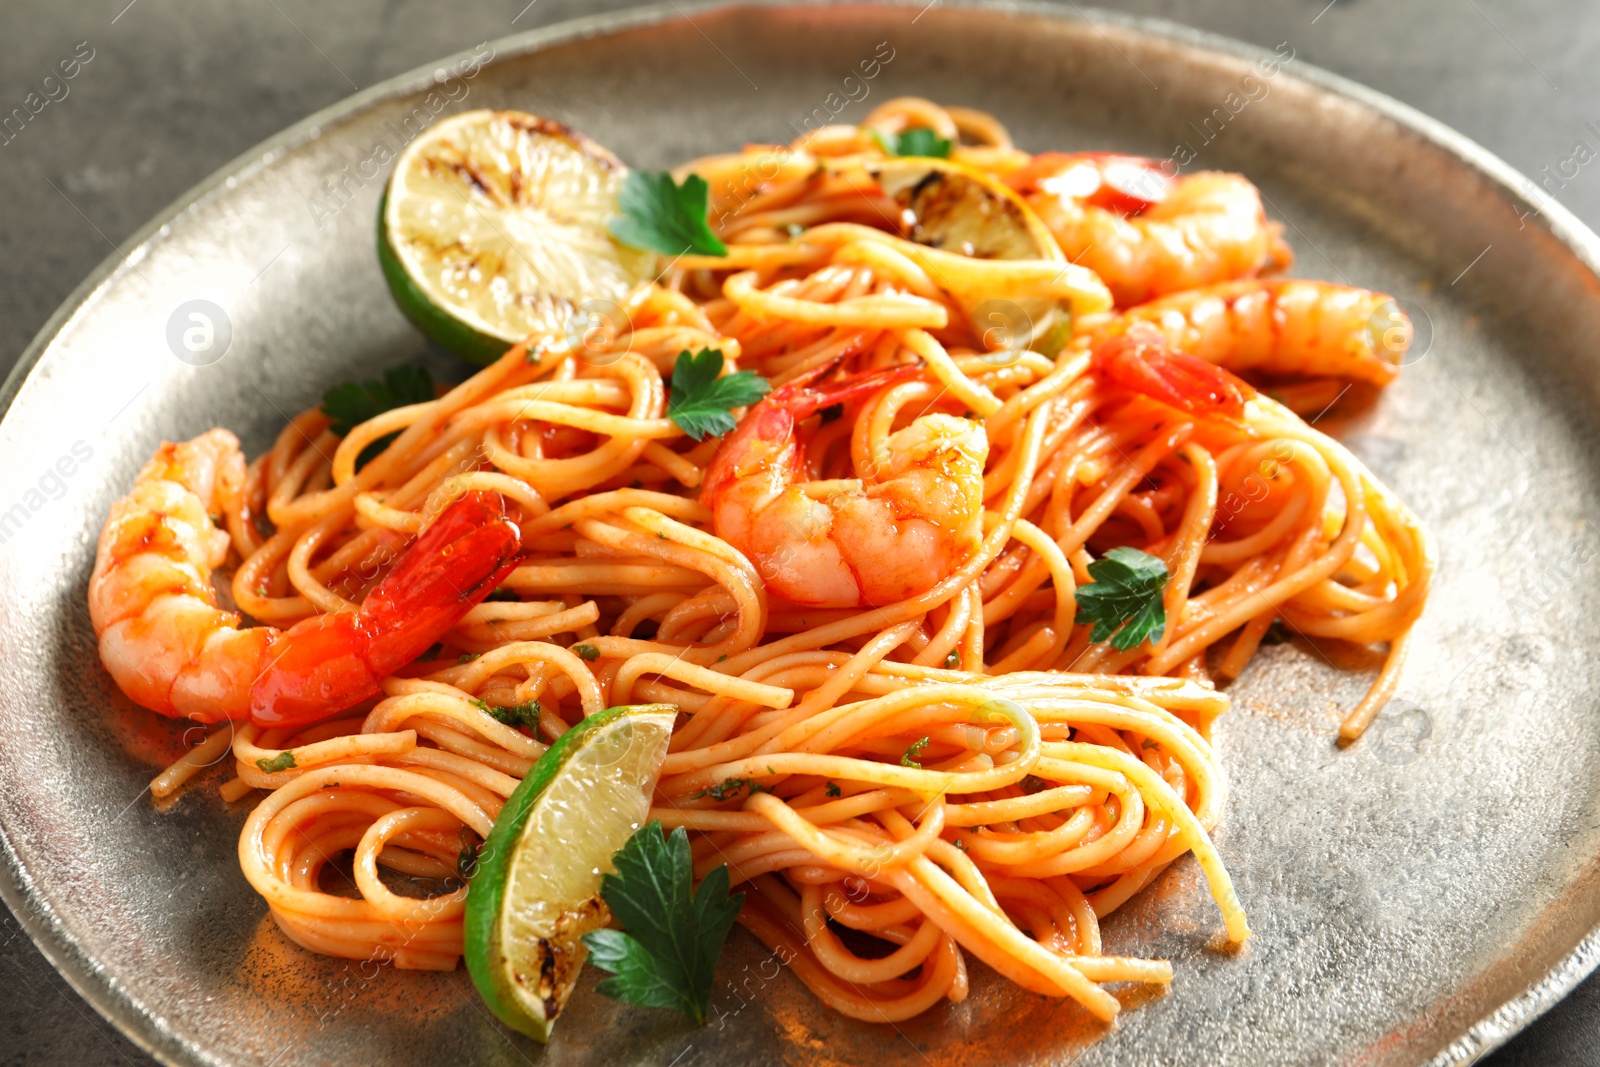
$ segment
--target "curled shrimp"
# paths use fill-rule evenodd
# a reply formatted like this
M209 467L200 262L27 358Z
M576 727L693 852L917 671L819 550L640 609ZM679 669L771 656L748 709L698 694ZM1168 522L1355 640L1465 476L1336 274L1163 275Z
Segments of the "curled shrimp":
M165 443L139 474L130 493L114 505L100 537L87 599L103 662L123 692L136 703L162 714L211 722L249 717L266 727L299 725L323 719L378 693L382 678L419 656L499 583L520 547L520 535L495 494L470 493L455 501L415 540L356 610L320 614L282 631L269 626L242 628L239 614L219 608L210 575L228 556L230 540L211 517L238 499L247 470L235 436L215 428L186 443Z
M1225 283L1167 296L1124 312L1101 335L1120 331L1135 323L1147 323L1159 328L1173 348L1238 373L1256 373L1275 377L1344 379L1384 387L1395 379L1413 334L1410 320L1392 297L1380 292L1325 282L1290 279L1256 279Z
M1221 281L1252 277L1266 268L1286 266L1293 257L1272 223L1267 221L1258 190L1244 176L1216 171L1173 177L1154 160L1102 152L1040 154L1009 179L1052 232L1069 260L1095 270L1112 292L1119 306L1127 307L1166 294Z
M983 474L989 446L982 426L967 419L936 413L923 415L887 438L888 467L873 478L812 481L797 424L824 408L858 399L917 372L912 366L902 366L864 373L833 383L813 384L829 367L796 379L762 399L731 433L708 470L702 501L712 509L715 533L750 557L771 591L795 603L829 608L891 604L926 591L959 567L979 545L982 533Z

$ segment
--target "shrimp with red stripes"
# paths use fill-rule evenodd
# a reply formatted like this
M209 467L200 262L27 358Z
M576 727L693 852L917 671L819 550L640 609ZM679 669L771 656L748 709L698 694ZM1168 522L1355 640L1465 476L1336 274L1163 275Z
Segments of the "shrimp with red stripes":
M1053 233L1068 259L1096 272L1110 289L1121 308L1167 294L1221 281L1252 277L1267 269L1287 266L1293 257L1274 223L1268 223L1257 188L1240 174L1204 172L1181 176L1169 174L1156 160L1104 152L1065 153L1047 152L1036 156L1008 179Z
M715 532L750 558L772 592L801 605L844 608L894 603L923 593L954 572L977 549L982 537L983 474L989 446L981 423L940 413L924 414L886 438L886 463L876 478L811 481L799 423L825 408L865 397L918 372L912 366L901 366L860 374L836 382L815 384L828 367L788 383L754 406L727 439L709 469L701 499L712 509Z
M1230 282L1173 294L1128 310L1092 331L1099 338L1114 336L1140 323L1158 329L1170 347L1238 374L1274 380L1273 392L1290 408L1302 413L1324 409L1354 381L1381 388L1395 381L1413 337L1413 324L1393 297L1380 292L1326 282L1294 279L1255 279Z
M87 599L102 661L128 698L161 714L209 722L250 717L265 727L300 725L330 716L378 693L381 679L419 656L497 586L520 550L520 534L495 493L470 492L445 508L401 556L355 610L314 615L283 631L267 626L241 628L241 616L219 607L210 576L228 557L230 540L211 517L239 498L247 468L236 437L224 429L214 429L185 443L165 443L139 474L130 493L114 504L100 537Z

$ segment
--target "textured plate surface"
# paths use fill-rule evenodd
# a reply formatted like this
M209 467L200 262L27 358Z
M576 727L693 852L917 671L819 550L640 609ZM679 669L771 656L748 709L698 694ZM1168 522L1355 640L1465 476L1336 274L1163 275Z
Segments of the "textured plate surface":
M1488 156L1418 115L1297 63L1166 27L1103 16L922 5L661 10L509 38L481 70L458 58L366 93L289 131L231 167L151 227L125 262L106 265L55 318L6 385L0 439L0 891L74 986L160 1059L183 1064L359 1063L1398 1064L1467 1062L1549 1005L1594 965L1600 906L1600 717L1596 716L1600 594L1589 567L1597 554L1600 297L1595 237ZM1169 991L1124 990L1127 1012L1109 1033L1074 1006L1019 993L976 966L972 997L897 1026L856 1024L828 1013L749 938L735 934L706 1030L579 992L554 1044L543 1052L491 1023L462 972L434 976L311 956L285 941L237 870L234 847L245 812L200 787L158 813L143 792L148 777L197 735L129 708L100 669L83 604L94 539L106 509L159 441L226 424L256 453L330 382L423 356L450 375L391 305L373 254L373 220L388 157L435 115L468 106L525 107L576 125L636 165L659 166L752 141L785 140L832 114L854 122L878 101L909 93L993 110L1027 148L1107 147L1250 173L1299 254L1296 273L1389 290L1420 322L1417 358L1377 406L1333 428L1435 528L1442 573L1397 699L1358 745L1334 745L1335 726L1375 669L1364 653L1297 642L1266 649L1232 690L1236 708L1220 729L1233 790L1218 838L1256 930L1244 951L1221 952L1221 924L1192 863L1179 864L1106 926L1109 951L1171 957L1177 977ZM209 315L227 351L207 366L176 358L192 310Z

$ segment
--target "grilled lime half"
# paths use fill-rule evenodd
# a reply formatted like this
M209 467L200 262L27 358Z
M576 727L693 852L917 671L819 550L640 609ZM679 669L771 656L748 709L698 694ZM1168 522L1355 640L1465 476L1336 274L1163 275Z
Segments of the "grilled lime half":
M379 209L378 250L383 273L401 310L422 331L443 346L476 363L486 364L529 335L563 336L574 331L589 307L620 307L652 275L655 254L622 246L608 233L627 168L609 151L558 122L518 111L476 109L437 123L419 136L400 154Z
M505 1024L542 1042L547 1041L555 1021L570 996L587 953L580 936L605 924L610 916L599 894L601 874L612 871L612 857L645 821L654 787L667 751L677 709L670 704L616 706L588 718L555 741L505 803L479 854L466 902L464 955L472 980L489 1007Z

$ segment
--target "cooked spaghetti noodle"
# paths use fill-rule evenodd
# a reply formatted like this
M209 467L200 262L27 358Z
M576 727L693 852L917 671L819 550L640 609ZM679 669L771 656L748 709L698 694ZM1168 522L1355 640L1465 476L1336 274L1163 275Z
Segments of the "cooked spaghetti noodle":
M241 868L287 936L316 952L448 970L461 955L464 887L424 900L393 893L378 870L436 879L455 878L464 843L486 835L502 803L551 740L608 705L651 700L682 709L650 816L690 831L699 874L723 862L749 893L740 919L826 1004L858 1020L900 1021L968 991L967 952L1029 991L1073 998L1102 1020L1119 1008L1103 982L1170 982L1168 963L1104 955L1099 923L1183 854L1195 855L1235 942L1249 936L1243 911L1210 838L1227 791L1211 728L1228 703L1207 678L1237 676L1275 619L1304 635L1389 646L1384 670L1344 727L1356 736L1393 691L1434 564L1427 534L1351 453L1266 395L1252 395L1242 414L1173 407L1103 372L1094 345L1120 324L1098 279L1045 246L1036 258L976 259L908 239L898 203L862 173L884 154L875 134L921 125L957 142L954 164L1005 181L1034 163L988 115L896 100L856 127L830 127L795 142L687 164L707 179L727 257L683 256L627 310L627 318L581 339L534 338L435 400L391 410L337 438L320 409L297 416L236 487L219 480L219 511L239 559L231 589L243 613L274 626L355 607L398 551L453 500L482 489L511 501L524 555L493 598L473 608L427 657L384 679L381 699L305 730L238 726L230 801L264 789L238 843ZM779 385L839 364L850 374L914 363L922 373L801 426L818 482L867 477L891 464L889 437L933 412L981 424L988 446L976 547L925 592L870 607L807 607L773 595L763 563L719 537L700 491L720 444L692 441L667 416L667 373L679 351L712 348ZM1073 600L1093 561L1115 546L1134 546L1166 562L1165 633L1127 652L1091 639ZM972 309L990 298L1072 310L1070 330L995 351ZM323 888L330 856L352 852L354 893ZM538 729L513 729L487 710L536 702ZM162 776L166 792L216 757L208 749ZM358 470L357 457L386 436L397 435Z

